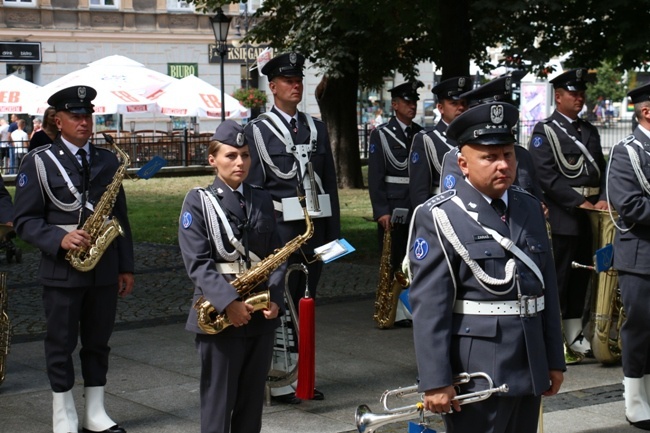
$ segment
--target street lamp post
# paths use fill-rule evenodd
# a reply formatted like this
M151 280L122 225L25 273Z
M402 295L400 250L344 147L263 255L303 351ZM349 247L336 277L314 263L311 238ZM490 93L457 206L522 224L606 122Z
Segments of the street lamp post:
M225 93L224 70L224 61L228 52L227 43L227 39L231 18L224 14L222 8L218 8L215 16L210 19L217 44L217 50L220 56L221 62L220 68L221 76L221 117L222 123L225 119Z

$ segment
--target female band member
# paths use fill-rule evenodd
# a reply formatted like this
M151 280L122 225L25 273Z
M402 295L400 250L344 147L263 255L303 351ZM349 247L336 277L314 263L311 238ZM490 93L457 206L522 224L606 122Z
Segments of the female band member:
M232 325L217 334L208 334L198 325L196 308L191 309L186 326L187 330L196 333L196 347L201 360L200 394L201 398L201 433L260 432L261 426L265 381L270 367L274 340L274 330L279 324L278 315L284 311L283 290L284 264L274 271L268 280L256 287L255 292L270 289L270 308L255 312L253 307L244 302L231 282L239 275L280 246L271 196L263 189L244 183L250 168L249 148L245 141L242 127L232 120L226 120L217 129L209 145L208 163L215 168L216 176L214 182L206 188L194 188L186 195L181 212L179 228L179 243L187 272L195 287L193 305L201 296L211 304L219 314L226 314Z

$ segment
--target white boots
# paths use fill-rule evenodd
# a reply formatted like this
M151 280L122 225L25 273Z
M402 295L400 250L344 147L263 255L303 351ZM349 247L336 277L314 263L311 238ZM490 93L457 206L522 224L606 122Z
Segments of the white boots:
M60 392L62 393L53 392L53 433L74 433L78 432L78 419L74 402L72 391Z
M590 344L585 337L578 339L581 335L583 331L582 319L578 318L570 319L563 320L563 329L567 344L574 351L584 354L591 349Z
M650 391L650 376L647 375L642 378L624 378L624 388L625 412L626 418L631 425L644 430L650 430L650 405L648 399L648 391Z
M104 387L84 387L85 407L83 426L83 431L100 432L111 431L119 432L124 430L117 426L115 422L107 415L104 406ZM78 418L72 393L72 390L60 393L53 392L53 433L78 433Z
M116 425L117 423L112 420L106 413L104 405L104 386L97 386L95 387L84 387L84 393L86 402L85 407L85 413L83 425L84 429L94 432L103 432Z

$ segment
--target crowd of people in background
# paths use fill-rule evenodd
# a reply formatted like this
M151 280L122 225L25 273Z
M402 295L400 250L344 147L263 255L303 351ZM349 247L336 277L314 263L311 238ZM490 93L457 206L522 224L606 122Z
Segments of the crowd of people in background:
M38 117L29 116L23 115L11 114L9 123L5 118L0 118L0 169L2 174L16 174L22 158L32 149L41 144L50 143L56 137L57 131L56 126L53 121L53 117L54 112L52 110L48 125L48 112L46 111L44 120ZM35 135L37 138L47 130L48 139L44 142L37 141L36 144L32 145Z

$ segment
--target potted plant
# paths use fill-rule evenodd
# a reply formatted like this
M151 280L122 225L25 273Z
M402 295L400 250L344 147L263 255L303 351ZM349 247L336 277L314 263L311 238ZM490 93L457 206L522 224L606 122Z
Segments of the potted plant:
M245 107L251 109L251 118L255 118L260 112L262 107L264 107L267 101L267 96L265 92L257 88L251 87L247 88L240 88L235 91L232 96L240 102Z

